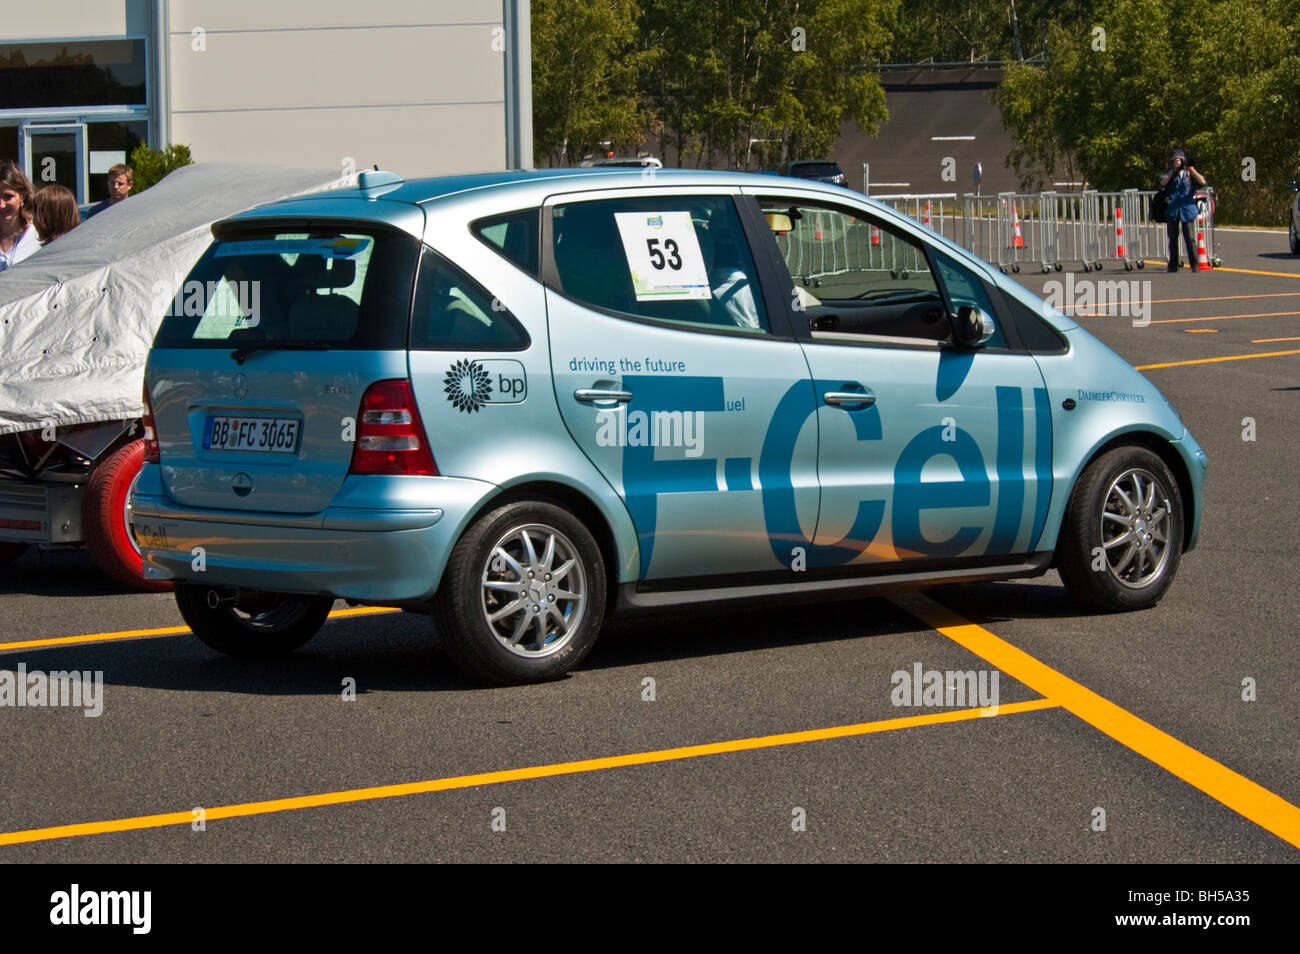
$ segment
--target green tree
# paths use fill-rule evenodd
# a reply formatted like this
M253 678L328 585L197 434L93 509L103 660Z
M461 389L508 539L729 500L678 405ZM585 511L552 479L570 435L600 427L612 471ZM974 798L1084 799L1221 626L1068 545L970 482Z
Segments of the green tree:
M828 154L844 121L853 121L872 133L887 116L883 92L871 65L889 50L890 24L899 0L676 0L649 0L641 29L641 49L652 55L655 66L643 87L644 100L664 129L664 157L675 165L742 167L777 166L786 159Z
M175 169L193 162L189 147L181 144L173 144L162 150L154 149L142 142L132 151L129 162L133 175L132 193L137 194L147 189Z
M919 63L926 60L938 62L968 62L982 60L1018 61L1042 56L1050 25L1079 21L1093 6L1092 0L902 0L894 26L894 61L901 63Z
M654 52L637 49L637 22L641 11L635 0L532 0L531 9L534 159L540 165L573 165L587 153L603 150L606 141L615 149L634 147L646 141L648 118L641 108L637 85L641 70L654 58Z
M1002 115L1016 142L1010 160L1027 188L1039 185L1038 167L1050 174L1062 168L1103 191L1135 187L1153 188L1170 149L1181 146L1219 193L1220 221L1237 219L1278 220L1285 206L1286 182L1293 176L1300 153L1300 58L1296 40L1297 0L1119 0L1101 0L1086 19L1049 26L1047 64L1010 67L998 94ZM1252 169L1255 179L1242 179Z

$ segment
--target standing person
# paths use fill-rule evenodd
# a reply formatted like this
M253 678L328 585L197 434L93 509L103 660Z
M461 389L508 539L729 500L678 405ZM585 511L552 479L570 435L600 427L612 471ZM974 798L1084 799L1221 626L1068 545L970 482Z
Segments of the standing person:
M1167 234L1169 249L1168 272L1177 272L1179 268L1178 235L1181 230L1186 249L1189 266L1194 274L1197 269L1197 254L1195 250L1192 222L1199 216L1199 209L1193 195L1193 184L1199 187L1206 186L1206 179L1188 163L1185 153L1178 148L1171 152L1169 166L1159 179L1162 188L1167 188L1169 197L1166 215Z
M47 244L80 224L81 220L75 196L70 189L58 184L51 184L43 187L35 193L32 204L32 221L42 245Z
M33 189L31 183L21 169L12 160L2 160L0 164L0 272L28 257L41 247L35 228L31 225L31 208L33 197Z
M133 172L129 166L122 164L114 164L108 171L107 176L108 198L93 206L86 212L84 218L87 219L109 207L122 201L128 197L133 187Z

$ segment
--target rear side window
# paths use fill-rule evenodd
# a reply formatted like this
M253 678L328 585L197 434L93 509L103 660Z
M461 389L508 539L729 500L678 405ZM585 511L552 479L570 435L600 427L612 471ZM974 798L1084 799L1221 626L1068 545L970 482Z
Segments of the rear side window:
M258 340L273 348L275 342L332 349L396 350L405 347L407 319L419 241L408 235L385 230L301 228L228 232L211 245L172 298L161 303L166 312L154 343L157 348L219 348Z
M528 335L499 300L489 294L465 273L426 247L421 260L412 314L410 344L411 350L512 351L527 349L530 342Z
M478 220L471 224L471 229L475 235L526 272L534 276L538 275L539 214L536 208Z

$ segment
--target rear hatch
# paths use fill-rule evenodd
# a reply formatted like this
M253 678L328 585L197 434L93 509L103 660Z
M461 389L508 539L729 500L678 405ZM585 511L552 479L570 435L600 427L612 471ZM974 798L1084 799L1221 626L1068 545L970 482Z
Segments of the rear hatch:
M375 224L313 220L227 223L169 304L150 354L146 377L159 445L163 481L172 500L194 507L304 514L324 510L339 491L351 464L360 401L367 387L376 380L407 377L406 342L409 307L420 242L409 233Z

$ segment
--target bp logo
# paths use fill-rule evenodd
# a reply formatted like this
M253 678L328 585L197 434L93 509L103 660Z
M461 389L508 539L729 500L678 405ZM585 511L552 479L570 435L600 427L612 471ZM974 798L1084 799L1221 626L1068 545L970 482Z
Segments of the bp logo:
M446 374L444 389L448 399L459 411L472 413L478 410L485 404L490 403L493 390L489 373L476 361L459 360L453 364Z

